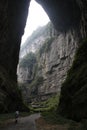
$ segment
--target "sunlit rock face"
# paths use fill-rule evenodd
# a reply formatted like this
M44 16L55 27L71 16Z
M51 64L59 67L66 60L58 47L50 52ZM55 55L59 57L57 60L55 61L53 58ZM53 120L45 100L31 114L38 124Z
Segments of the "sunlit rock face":
M49 93L53 93L60 92L62 83L63 83L66 77L68 69L69 69L72 64L74 57L74 56L76 49L78 46L77 44L79 39L77 34L73 31L70 31L66 33L59 33L59 35L55 38L50 47L48 51L41 54L40 58L38 62L38 68L40 68L40 70L38 70L38 75L43 77L44 79L44 80L43 84L39 87L38 92L39 90L39 94L42 93L44 94Z
M36 55L37 61L37 69L35 69L35 64L32 65L33 67L27 65L26 63L26 58L25 58L28 54L26 52L26 56L20 60L18 70L18 82L21 83L22 89L23 94L25 99L28 99L25 101L28 101L29 97L33 96L32 95L32 91L33 91L33 95L37 98L37 95L40 95L42 97L50 95L54 95L56 93L61 91L61 88L62 84L66 78L67 72L71 66L73 61L75 52L78 46L79 36L79 32L74 30L66 32L61 33L55 30L51 23L50 23L45 26L47 27L43 27L41 31L38 33L42 32L43 29L44 28L46 28L45 34L47 31L48 33L49 34L44 37L44 33L42 33L43 35L42 34L43 39L41 44L41 40L38 34L37 33L37 37L32 40L33 47L36 40L38 41L36 51L34 55ZM27 41L20 51L20 58L22 54L23 56L24 50L26 51L26 45L27 47L28 53L31 51L33 51L29 45L31 45L31 43L29 39L32 39L33 35L27 40ZM37 76L38 77L43 77L43 82L38 85L38 88L36 84L35 84ZM50 39L48 43L47 41L48 37ZM31 88L31 83L33 84L34 82L34 84ZM36 76L34 76L34 74L36 71ZM21 62L23 63L21 66ZM28 92L29 90L30 92L29 94ZM48 26L49 24L50 24L50 26ZM39 29L35 30L38 31L38 30ZM42 47L41 45L42 43ZM24 65L25 63L26 65ZM36 93L37 90L37 94ZM26 94L28 93L28 95Z
M31 37L30 35L20 49L20 54L19 58L21 58L18 60L22 60L20 59L22 58L29 53L32 52L34 53L39 50L42 45L44 44L45 40L51 37L53 37L57 35L57 32L55 28L54 30L53 24L50 22L48 22L48 24L42 27L38 27L32 34Z
M28 38L25 42L24 46L23 44L20 50L19 64L18 67L17 71L18 77L18 82L23 83L25 83L29 81L32 81L34 77L34 70L35 72L34 68L35 66L34 64L32 70L27 64L25 68L25 66L21 66L20 63L20 62L24 60L24 59L28 54L32 52L33 53L37 56L35 57L38 57L38 54L39 50L43 45L46 41L48 39L55 38L58 34L56 30L54 28L52 23L50 21L48 24L42 27L40 27L33 32L33 34L29 37ZM39 60L38 63L40 62Z

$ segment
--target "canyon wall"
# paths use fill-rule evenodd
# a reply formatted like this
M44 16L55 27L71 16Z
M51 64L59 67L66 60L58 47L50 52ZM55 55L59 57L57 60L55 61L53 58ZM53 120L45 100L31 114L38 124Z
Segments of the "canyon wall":
M39 59L38 64L38 69L39 67L38 74L39 77L42 76L44 80L43 84L39 87L39 93L55 93L61 90L61 86L65 79L67 74L68 69L71 67L73 60L76 49L78 47L77 43L78 45L78 38L77 34L73 31L69 31L69 32L61 34L61 33L56 37L55 37L50 46L48 50L46 51L48 52L43 52Z
M42 97L45 95L49 94L53 94L59 92L60 92L62 84L66 78L67 72L71 66L73 61L76 50L78 46L79 36L79 34L77 30L77 34L74 30L62 33L56 31L53 26L51 23L49 28L48 26L50 37L48 34L47 37L43 37L42 43L39 36L36 39L38 41L40 41L40 42L37 43L39 50L38 48L34 54L36 55L37 63L34 63L38 66L37 70L34 69L34 64L33 66L32 64L33 68L31 68L27 65L22 67L20 62L24 59L20 59L18 70L18 82L22 84L22 88L25 99L27 98L27 101L31 95L35 93L35 94L37 98L37 95L42 95ZM31 88L30 86L32 81L32 83L36 80L37 76L39 78L43 78L42 84L41 82L38 86L35 83ZM28 46L29 43L29 45L31 44L30 42L26 44L28 48L27 49L29 52L32 51L30 46ZM34 47L35 39L33 41L32 39L32 44ZM24 51L22 49L20 53L21 54L20 57ZM36 76L34 78L34 71L36 71ZM42 46L40 46L40 44L41 42ZM50 31L49 29L50 27L51 29ZM36 93L35 91L37 91L37 94ZM57 33L52 33L55 32ZM49 38L51 39L46 39ZM46 29L45 31L47 31ZM27 92L26 90L27 88ZM27 53L26 54L27 56Z
M21 111L25 109L22 99L22 98L19 88L18 90L17 80L17 76L16 74L18 61L19 59L19 54L21 39L22 34L23 36L25 24L26 23L26 19L28 12L29 0L26 0L26 2L23 0L18 0L20 1L14 0L16 1L8 0L1 0L0 3L0 113L5 112L12 112L16 110L17 109L21 110Z

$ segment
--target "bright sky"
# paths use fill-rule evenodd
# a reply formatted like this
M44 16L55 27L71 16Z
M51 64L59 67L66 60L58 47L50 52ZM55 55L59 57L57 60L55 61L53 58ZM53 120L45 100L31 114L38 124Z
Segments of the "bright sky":
M40 26L44 26L45 25L50 21L49 18L41 6L42 5L40 5L36 2L34 1L36 0L31 0L30 6L29 9L29 14L27 20L26 27L25 28L25 32L22 38L22 45L24 43L28 36L30 36L34 30L35 30Z

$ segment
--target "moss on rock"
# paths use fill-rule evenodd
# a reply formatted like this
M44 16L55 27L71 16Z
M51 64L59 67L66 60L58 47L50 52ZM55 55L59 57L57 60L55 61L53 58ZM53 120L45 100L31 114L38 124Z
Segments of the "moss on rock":
M59 104L58 111L60 114L69 118L71 118L75 120L81 120L83 118L87 118L87 39L83 41L77 51L76 56L75 54L75 59L71 68L68 72L67 77L65 81L62 86L61 91L60 103Z

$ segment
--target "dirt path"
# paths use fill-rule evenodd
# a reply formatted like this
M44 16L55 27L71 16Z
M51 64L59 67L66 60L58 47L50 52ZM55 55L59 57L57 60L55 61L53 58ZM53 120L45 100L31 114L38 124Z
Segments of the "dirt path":
M13 121L4 127L2 128L0 128L0 130L36 130L35 120L40 117L40 116L39 112L38 114L33 114L29 116L21 118L19 118L18 123L19 124L15 124L14 121Z

